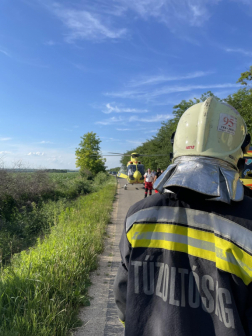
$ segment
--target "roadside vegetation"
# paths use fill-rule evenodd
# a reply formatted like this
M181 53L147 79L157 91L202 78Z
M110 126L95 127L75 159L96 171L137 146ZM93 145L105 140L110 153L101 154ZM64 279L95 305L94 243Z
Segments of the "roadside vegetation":
M1 169L0 172L0 252L2 265L6 264L14 254L33 245L36 241L37 237L46 233L51 227L57 223L57 218L67 205L69 201L75 199L78 195L90 193L94 187L91 182L86 179L81 177L78 173L54 173L50 174L43 171L31 173L14 173Z
M6 265L14 254L19 252L32 246L36 243L38 237L43 236L50 231L51 227L57 224L60 213L68 206L79 196L88 194L97 191L108 178L107 174L100 172L94 178L91 174L81 175L78 173L48 173L41 171L30 173L14 173L4 170L0 170L0 261L2 266Z
M36 230L34 231L30 220L26 230L34 232L41 229L44 234L37 237L35 246L13 256L9 265L2 268L0 287L1 298L0 303L0 336L59 336L68 335L68 331L78 325L77 313L80 306L89 303L87 292L89 284L89 272L97 267L97 254L102 251L102 243L106 225L109 221L116 188L116 179L102 172L97 174L93 181L83 180L79 176L61 179L55 175L47 179L48 183L45 193L41 192L42 201L38 200L35 194L32 203L31 210L26 210L19 216L25 216L26 221L35 212L34 216L44 220L36 220ZM74 192L70 194L64 185L76 186L79 194L94 191L88 195L73 199ZM19 210L26 206L27 199L18 199ZM60 199L56 190L62 195L65 189L67 197ZM20 228L22 224L18 219L19 213L15 218ZM53 205L52 197L57 197ZM47 203L45 203L45 195L51 195L46 197ZM51 185L57 186L54 190Z

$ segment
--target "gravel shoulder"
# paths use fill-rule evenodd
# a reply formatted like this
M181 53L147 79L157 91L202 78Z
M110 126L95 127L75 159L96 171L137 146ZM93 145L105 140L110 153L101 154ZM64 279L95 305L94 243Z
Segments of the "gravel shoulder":
M74 332L73 336L110 336L114 335L123 336L124 328L118 319L116 307L114 302L113 291L113 284L117 271L120 260L120 252L118 246L123 228L125 217L130 206L140 200L144 197L144 189L142 189L142 185L129 185L127 190L122 189L125 183L125 179L118 179L118 185L116 199L113 206L113 211L111 221L107 228L107 235L104 242L104 250L99 259L99 265L96 271L91 274L91 280L92 284L89 290L90 302L90 306L82 308L80 312L79 317L84 324Z

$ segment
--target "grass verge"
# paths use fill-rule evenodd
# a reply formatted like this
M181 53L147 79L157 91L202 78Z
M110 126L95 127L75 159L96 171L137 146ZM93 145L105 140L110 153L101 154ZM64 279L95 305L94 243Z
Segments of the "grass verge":
M109 221L116 188L115 179L110 179L106 186L96 193L81 197L74 201L72 206L61 213L55 226L51 228L51 233L41 241L38 239L37 245L28 251L24 251L14 257L10 266L2 270L0 286L0 336L59 336L68 335L69 330L78 325L77 314L80 306L88 304L87 289L89 285L89 273L97 267L97 254L101 253L103 244L103 236L107 225Z

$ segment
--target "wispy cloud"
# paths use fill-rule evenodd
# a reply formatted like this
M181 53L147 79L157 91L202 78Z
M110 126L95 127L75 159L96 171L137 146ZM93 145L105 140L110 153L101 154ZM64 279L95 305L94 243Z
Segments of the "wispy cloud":
M107 114L114 113L145 113L149 111L146 109L127 108L123 107L119 107L113 103L109 103L107 104L106 105L106 110L103 110L103 112Z
M43 43L46 45L49 46L53 46L57 43L56 42L52 40L49 40Z
M31 156L43 156L46 154L43 152L30 152L26 155Z
M110 137L99 137L102 139L106 142L116 142L114 141L118 142L122 140Z
M11 152L9 151L0 151L0 155L5 154L11 154Z
M109 96L119 98L138 98L145 94L145 91L129 90L124 90L126 91L110 92L105 92L104 94L105 96Z
M105 93L106 96L108 96L120 98L137 99L141 99L146 101L150 101L155 98L164 95L181 92L186 92L194 90L213 89L232 88L236 88L241 86L238 84L228 83L224 83L222 84L217 84L197 85L175 86L166 86L152 90L137 90L133 91L133 90L129 91L109 92Z
M150 115L141 118L137 116L132 116L128 118L125 118L119 117L120 118L114 117L101 121L97 121L96 124L105 125L121 124L125 124L133 122L140 122L147 123L158 122L170 119L172 116L164 114L159 114L155 116L152 115L151 117ZM123 130L130 130L132 129L126 128Z
M197 71L197 72L186 74L188 75L176 76L168 76L164 75L150 76L145 76L138 80L133 80L129 82L128 86L132 87L136 87L146 85L160 84L161 83L171 81L178 81L180 80L191 79L206 76L214 73L210 71Z
M83 40L87 39L92 40L115 39L122 38L127 34L127 30L124 28L115 28L111 25L110 27L109 20L105 17L100 14L91 12L86 10L75 9L66 7L58 3L54 3L50 8L50 9L63 23L69 31L66 37L66 42L73 42L77 40Z
M210 5L217 4L220 0L179 0L181 1L173 0L121 0L128 8L135 12L140 16L146 19L153 17L160 21L164 23L172 29L174 29L174 25L179 26L181 23L193 26L200 26L211 17Z
M132 131L132 129L130 128L116 128L117 131Z
M38 143L43 144L52 144L52 142L50 141L44 141L44 140Z
M0 49L0 53L1 53L8 57L11 57L11 55L5 50L1 48Z
M142 122L150 123L154 122L158 122L170 119L173 117L171 115L167 115L161 114L159 115L158 115L150 117L149 116L145 118L140 118L137 116L133 116L129 118L129 122L137 121Z
M8 141L12 139L13 138L7 137L2 137L1 136L0 141Z
M97 121L96 124L106 125L110 125L120 123L124 123L125 121L126 120L120 117L111 117L111 118L101 121Z
M136 132L134 131L146 130L146 128L116 128L117 131L133 131Z
M53 2L53 0L47 0L47 5L45 5L55 16L62 21L67 30L66 39L67 42L74 42L78 40L115 40L127 37L130 33L128 26L131 21L153 19L167 26L174 34L184 26L202 26L211 16L211 7L222 0L140 0L115 0L110 2L102 0L93 0L91 3L87 1L81 1L77 4L68 0L67 5L60 2ZM190 43L199 43L191 38ZM128 25L127 27L122 27L122 22ZM54 41L49 41L48 45L53 45ZM184 32L183 37L189 39ZM127 20L122 20L127 14Z
M156 130L151 130L143 132L146 134L153 133L157 133L158 131L158 129L154 129Z
M227 52L234 53L238 53L242 54L246 56L252 56L252 51L250 51L240 48L225 48L224 50Z

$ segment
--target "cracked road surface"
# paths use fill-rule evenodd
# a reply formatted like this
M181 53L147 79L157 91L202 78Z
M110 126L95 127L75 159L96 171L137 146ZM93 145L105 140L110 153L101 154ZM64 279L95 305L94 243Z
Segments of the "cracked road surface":
M99 265L96 271L92 272L91 279L92 285L90 286L89 295L91 297L90 306L81 309L79 316L83 323L83 325L74 332L73 336L112 336L114 335L123 336L124 328L117 318L117 310L114 302L113 291L113 284L117 271L120 260L119 243L124 224L124 220L128 211L129 207L144 197L144 190L141 185L128 185L128 189L125 191L123 187L125 183L125 179L118 179L118 186L116 198L113 207L113 211L111 221L107 228L107 236L104 243L104 251L99 258Z

